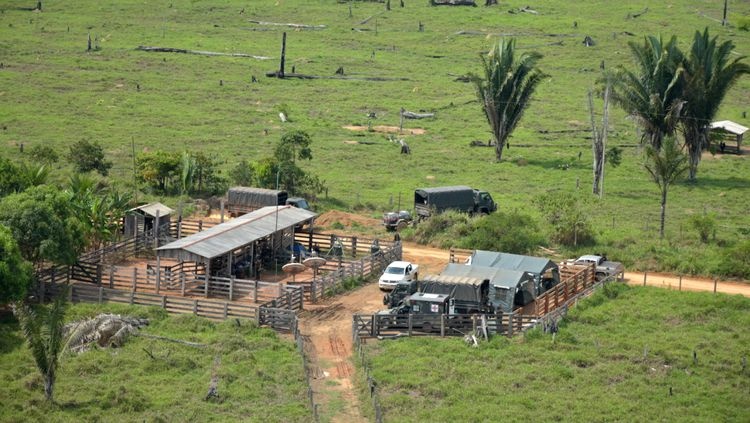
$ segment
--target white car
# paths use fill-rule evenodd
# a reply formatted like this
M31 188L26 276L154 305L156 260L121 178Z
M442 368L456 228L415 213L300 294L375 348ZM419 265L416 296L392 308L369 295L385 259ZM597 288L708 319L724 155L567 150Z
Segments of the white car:
M418 275L418 265L403 261L394 261L386 268L379 280L378 285L381 290L392 290L399 282L416 280Z

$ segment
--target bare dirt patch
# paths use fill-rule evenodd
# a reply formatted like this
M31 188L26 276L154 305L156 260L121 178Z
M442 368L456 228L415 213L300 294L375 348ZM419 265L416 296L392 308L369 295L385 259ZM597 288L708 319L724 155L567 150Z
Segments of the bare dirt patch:
M396 126L390 126L378 125L371 128L372 132L385 133L397 133L413 135L422 135L426 133L425 129L419 128L405 128L401 129ZM354 131L370 131L370 130L367 126L347 125L342 128Z
M315 223L317 226L330 227L337 224L346 227L355 227L357 226L371 228L379 227L382 223L377 219L371 218L364 216L349 213L335 210L331 210L322 214L315 219Z

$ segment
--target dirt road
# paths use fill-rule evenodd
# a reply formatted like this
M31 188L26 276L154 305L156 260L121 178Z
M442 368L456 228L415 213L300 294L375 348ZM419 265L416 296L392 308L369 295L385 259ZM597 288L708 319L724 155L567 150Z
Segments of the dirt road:
M356 388L357 381L351 357L352 353L352 315L358 313L372 313L383 308L382 300L383 294L378 288L376 283L371 283L358 289L316 305L305 305L305 310L300 317L301 334L308 340L308 352L311 357L311 362L315 364L313 385L315 402L319 404L319 414L322 422L365 422ZM439 273L449 260L449 251L422 246L411 243L403 243L403 259L420 265L420 274ZM647 285L678 289L680 282L677 276L666 274L647 274ZM698 291L713 291L714 285L712 280L690 277L684 277L681 286L683 290ZM735 283L718 281L717 292L740 294L750 297L750 283ZM634 285L643 285L643 273L627 272L625 276L627 283Z

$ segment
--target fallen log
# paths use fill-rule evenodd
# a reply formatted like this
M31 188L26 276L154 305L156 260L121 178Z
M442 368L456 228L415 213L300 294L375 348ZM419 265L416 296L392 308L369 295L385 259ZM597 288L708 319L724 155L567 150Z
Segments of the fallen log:
M361 25L365 24L371 20L371 19L384 13L386 11L382 11L370 16L363 20L359 22L359 25Z
M259 25L274 26L282 26L289 27L297 29L311 29L315 30L320 29L325 29L327 25L312 25L289 23L283 23L269 22L263 21L249 20L250 23L254 23Z
M477 7L476 1L472 0L430 0L430 6L466 6Z
M407 111L402 111L401 114L405 119L419 119L430 118L434 117L435 113L418 113Z
M282 76L278 71L267 72L266 77L276 77L282 79L294 78L301 79L307 79L311 80L318 79L353 80L382 82L391 81L408 81L411 79L405 78L370 77L347 76L343 75L327 76L302 74L296 73L284 73Z
M166 47L142 46L138 46L135 50L151 52L174 53L190 54L210 56L244 57L262 60L272 59L270 57L253 55L242 53L228 53L205 51L200 51Z
M565 42L561 41L553 42L543 44L529 45L531 46L516 47L519 49L525 49L542 47L551 46L563 46Z
M221 362L220 355L215 355L212 370L212 374L208 391L204 400L206 401L219 398L218 389L218 381L219 383L218 369Z

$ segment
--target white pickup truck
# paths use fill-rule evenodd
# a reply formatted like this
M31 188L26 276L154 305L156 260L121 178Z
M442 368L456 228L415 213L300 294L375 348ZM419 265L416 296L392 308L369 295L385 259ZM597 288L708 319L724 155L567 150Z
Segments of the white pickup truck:
M378 285L381 290L393 290L398 283L402 281L409 281L416 280L418 276L418 265L403 261L394 261L387 267L382 275L379 279Z
M624 267L621 263L617 262L608 261L606 256L594 255L585 255L573 260L567 260L566 264L586 265L590 265L592 262L595 266L595 270L596 280L599 281L609 277L614 277L620 280L624 279Z

